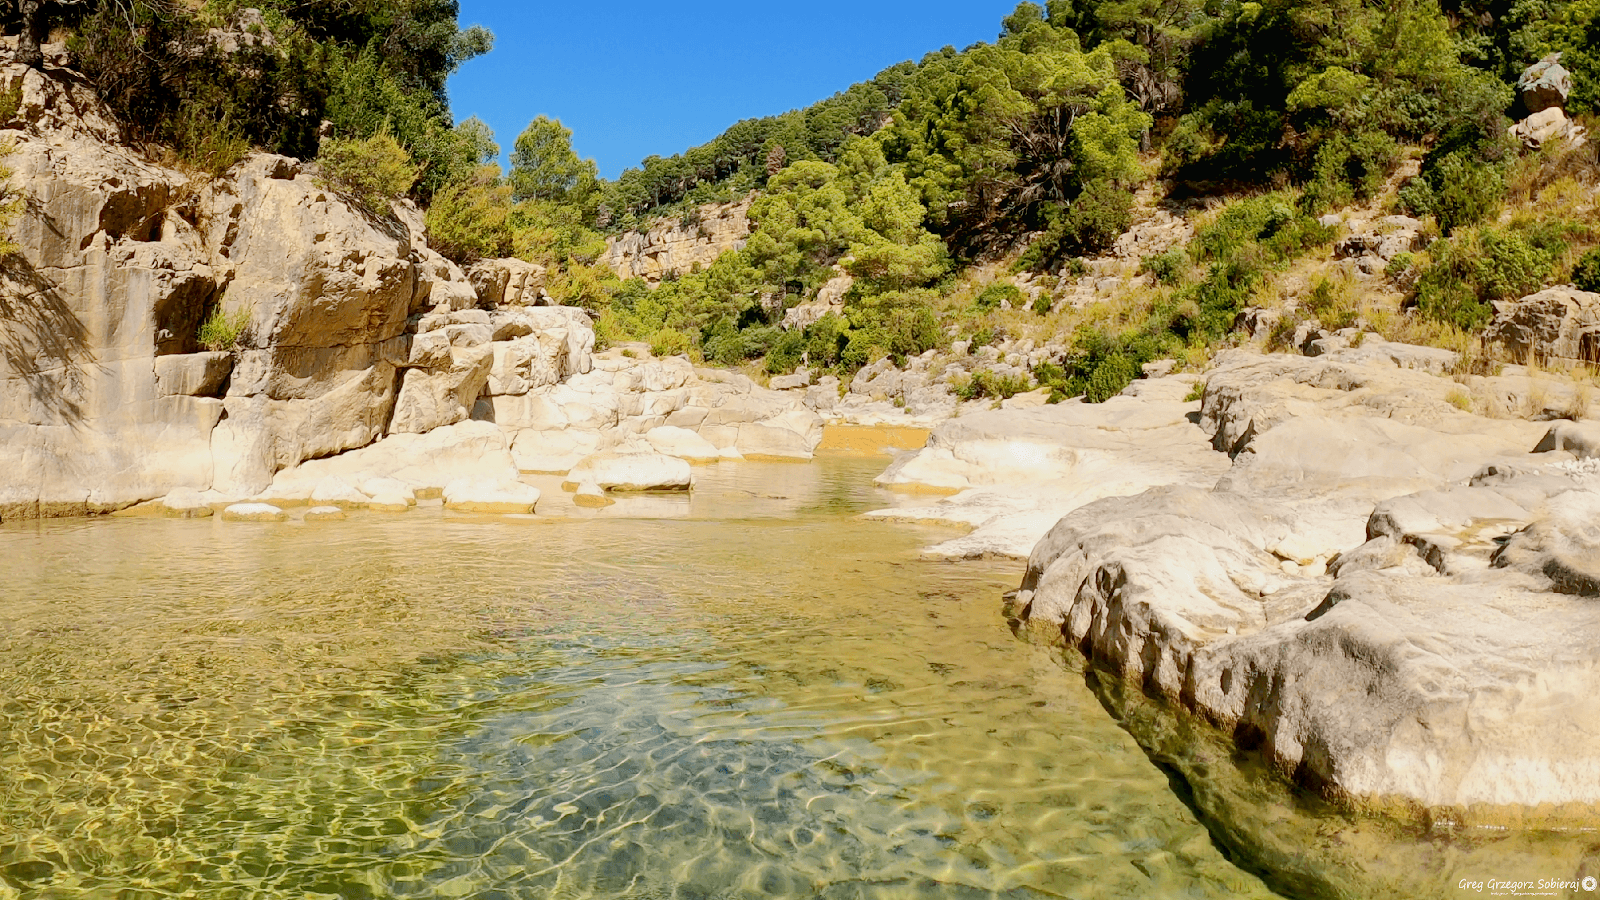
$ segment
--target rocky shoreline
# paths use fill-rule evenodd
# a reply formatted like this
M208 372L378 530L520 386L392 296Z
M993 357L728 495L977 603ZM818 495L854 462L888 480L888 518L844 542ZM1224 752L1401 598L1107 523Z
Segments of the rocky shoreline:
M1046 403L1046 392L962 403L953 391L966 349L864 368L850 384L804 372L769 384L625 345L597 353L590 314L550 303L537 266L491 259L465 271L429 249L414 207L383 217L325 188L311 166L257 154L214 181L158 164L127 149L93 92L69 75L11 64L0 75L21 92L10 160L30 197L0 298L0 520L112 513L266 521L336 519L354 508L401 514L425 501L475 515L536 515L542 496L527 477L558 475L579 507L606 507L618 493L691 490L695 467L744 460L808 460L826 446L825 424L867 428L835 445L841 453L903 449L877 483L928 496L871 517L962 526L968 533L927 550L936 559L1009 558L1028 563L1012 608L1020 627L1079 653L1107 703L1155 758L1180 772L1223 841L1292 888L1355 896L1435 892L1426 841L1395 852L1419 873L1413 880L1361 875L1371 832L1495 836L1530 868L1600 872L1600 858L1565 837L1541 851L1535 834L1581 834L1600 819L1600 432L1590 381L1526 366L1474 367L1448 351L1391 343L1357 332L1306 336L1294 354L1224 351L1203 374L1150 374L1104 404ZM1600 323L1600 296L1560 288L1499 307L1489 337L1528 359L1570 363L1589 358ZM1282 805L1302 789L1354 823L1299 856L1232 788L1256 764ZM1024 372L1054 351L1029 344L982 350L984 364ZM245 317L227 347L202 348L199 325L215 313Z

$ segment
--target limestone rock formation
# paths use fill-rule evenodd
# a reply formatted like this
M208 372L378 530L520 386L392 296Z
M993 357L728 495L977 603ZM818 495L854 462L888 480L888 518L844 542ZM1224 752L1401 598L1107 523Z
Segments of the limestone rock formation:
M217 294L218 280L192 224L176 208L186 195L187 177L148 163L119 144L112 118L82 81L9 63L0 67L0 81L21 89L20 109L3 134L16 148L7 161L27 198L27 211L13 232L20 249L0 267L0 465L8 474L0 486L0 518L82 514L116 509L182 488L207 489L213 480L208 437L223 412L222 400L175 391L172 378L157 388L156 356L191 351L202 308Z
M481 478L464 478L453 481L445 487L443 497L447 509L459 511L498 514L533 514L541 492L532 486L514 480Z
M1512 359L1525 360L1531 357L1540 361L1600 365L1600 295L1565 287L1554 287L1517 300L1494 302L1495 316L1483 334L1486 342L1499 345Z
M878 478L878 484L901 489L942 492L954 495L935 504L882 510L869 515L879 518L955 524L973 528L972 533L929 549L928 555L946 558L997 556L1024 559L1065 512L1106 497L1132 495L1154 487L1174 484L1209 488L1228 468L1227 458L1214 452L1202 431L1193 422L1199 403L1185 400L1195 379L1176 377L1149 383L1142 398L1120 397L1098 405L1075 401L1024 409L1015 408L966 414L937 426L924 449L903 455Z
M1586 458L1600 443L1593 423L1548 424L1471 414L1448 399L1464 386L1430 371L1430 354L1364 345L1311 358L1230 351L1209 371L1194 440L1208 440L1226 472L1213 483L1175 478L1140 492L1109 492L1068 512L1033 549L1017 602L1026 621L1061 638L1125 684L1192 713L1262 755L1299 783L1362 807L1446 810L1455 821L1560 821L1600 807L1600 770L1591 751L1600 739L1600 659L1587 635L1600 634L1600 567L1600 467Z
M632 453L605 452L590 455L581 460L568 474L566 480L575 489L586 484L593 484L604 490L626 492L663 491L685 491L691 489L693 478L688 461L662 454L638 452Z
M753 197L749 197L730 203L705 205L698 208L689 216L662 220L644 232L631 232L607 239L606 251L599 261L623 278L642 278L655 285L664 277L687 274L695 267L707 268L725 251L742 249L751 231L748 213Z
M478 302L486 307L551 305L548 296L544 291L546 273L543 267L517 259L489 259L477 261L468 271L467 275L476 292Z

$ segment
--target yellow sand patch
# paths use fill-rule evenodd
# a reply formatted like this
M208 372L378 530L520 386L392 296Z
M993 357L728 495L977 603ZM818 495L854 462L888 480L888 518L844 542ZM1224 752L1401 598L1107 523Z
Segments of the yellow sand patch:
M890 455L899 450L919 449L926 445L930 433L929 429L899 426L862 426L830 425L825 427L822 441L816 451L858 456L873 455Z

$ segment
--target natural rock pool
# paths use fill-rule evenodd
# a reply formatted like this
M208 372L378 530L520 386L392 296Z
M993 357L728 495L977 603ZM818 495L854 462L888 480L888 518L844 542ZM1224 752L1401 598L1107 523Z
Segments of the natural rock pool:
M998 611L1019 564L919 562L917 549L951 532L860 520L858 513L894 501L870 485L883 460L828 459L810 465L746 464L701 469L694 497L638 500L658 519L627 518L628 502L594 517L547 498L540 520L458 517L434 508L323 524L101 519L0 525L0 898L1010 897L1173 898L1270 896L1258 879L1227 862L1168 780L1051 649L1015 639Z

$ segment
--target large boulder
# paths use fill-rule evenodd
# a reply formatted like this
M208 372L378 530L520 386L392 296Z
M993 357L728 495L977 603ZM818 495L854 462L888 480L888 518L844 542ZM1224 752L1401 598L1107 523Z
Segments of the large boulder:
M544 291L546 272L544 267L513 258L509 259L485 259L474 263L467 272L467 276L476 292L478 303L486 307L550 305Z
M407 502L417 495L436 495L451 482L464 477L514 482L520 475L509 450L505 433L491 423L469 421L437 429L425 435L395 434L368 447L323 459L312 460L277 473L264 497L287 502L308 501L328 477L338 477L363 489L363 493L397 495Z
M1523 71L1516 84L1519 99L1528 114L1536 114L1551 108L1564 109L1573 88L1571 74L1560 64L1561 52L1547 56Z
M587 456L569 471L565 481L574 487L590 482L605 490L628 492L655 491L685 491L691 489L693 477L689 464L685 460L657 453L625 453L603 452Z
M1567 287L1553 287L1517 300L1495 301L1494 316L1484 333L1485 342L1499 345L1514 360L1535 360L1600 365L1600 295Z

